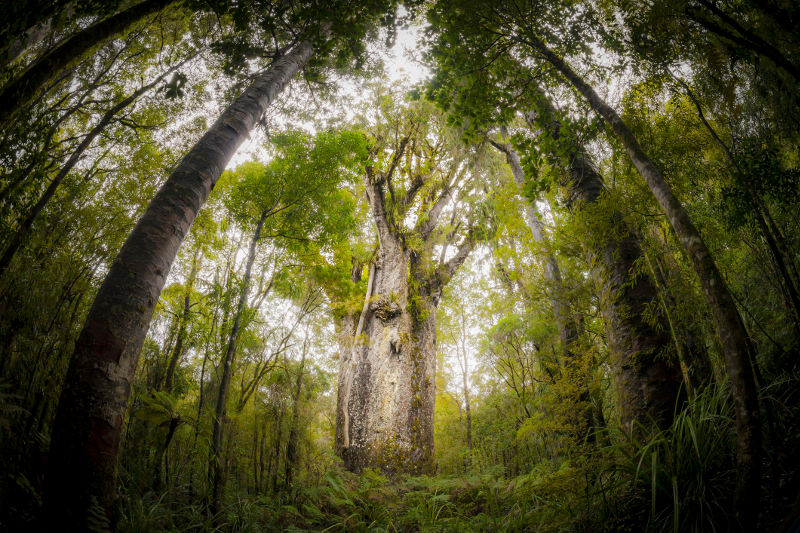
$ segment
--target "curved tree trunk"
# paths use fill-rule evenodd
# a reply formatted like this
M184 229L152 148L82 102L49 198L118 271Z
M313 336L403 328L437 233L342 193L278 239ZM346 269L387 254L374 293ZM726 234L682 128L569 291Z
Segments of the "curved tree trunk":
M224 111L222 115L182 160L159 191L122 247L96 297L76 345L65 380L52 433L50 456L45 485L45 503L49 514L62 525L73 524L79 528L85 527L86 514L94 498L107 510L114 500L116 465L121 425L127 405L131 382L154 308L177 251L197 213L228 162L276 96L312 55L312 45L306 41L278 60Z
M644 152L635 136L614 109L604 102L595 91L560 58L540 41L532 39L531 43L586 99L592 108L604 118L627 151L633 163L649 187L668 219L694 267L713 315L722 348L731 385L736 415L737 451L737 464L739 472L739 486L737 492L736 516L743 530L750 531L755 530L758 514L762 440L758 393L750 351L749 339L734 300L709 250L686 210L674 194L657 167Z
M594 275L604 304L617 398L617 407L623 426L629 429L634 421L647 426L652 418L658 427L667 428L672 422L675 409L681 398L682 373L678 361L671 355L672 345L667 321L663 315L658 318L662 327L655 327L646 320L651 303L659 301L657 289L650 276L636 274L636 264L643 256L637 236L625 222L620 212L614 211L608 218L616 231L610 232L589 225L591 244L587 252L594 267ZM605 189L604 181L581 146L573 143L568 158L568 204L571 210L577 210L598 202ZM560 134L560 125L554 115L555 111L544 95L539 95L539 106L547 118L550 135L557 139Z
M562 289L562 280L559 266L554 255L548 251L546 255L544 272L546 280L552 285L553 294L551 299L554 315L562 344L562 349L565 356L570 357L572 351L571 346L578 340L578 329L574 319L564 308ZM491 144L504 153L512 172L512 177L520 189L524 186L525 182L524 172L518 155L511 145L490 140ZM526 222L536 243L547 246L546 239L544 233L544 228L535 205L525 199L524 204Z
M0 92L0 125L4 124L18 108L25 106L34 98L41 87L49 80L71 66L93 47L122 31L143 18L167 7L173 0L146 0L90 26L69 38L31 65L23 72L4 86Z
M544 272L546 280L550 283L552 292L551 303L562 346L564 361L563 369L569 382L578 383L578 394L574 399L579 412L575 417L575 436L580 442L584 439L594 440L593 419L591 405L591 397L587 377L576 352L576 346L579 336L578 324L574 316L565 309L561 273L555 256L549 250L546 255ZM519 156L510 144L490 141L494 146L505 154L515 182L521 190L525 183L525 177ZM546 246L544 228L534 202L525 201L525 219L534 239L538 244Z

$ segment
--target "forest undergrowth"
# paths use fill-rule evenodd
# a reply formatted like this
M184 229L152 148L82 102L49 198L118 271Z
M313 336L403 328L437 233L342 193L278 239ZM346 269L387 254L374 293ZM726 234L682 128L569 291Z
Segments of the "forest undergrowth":
M511 477L504 475L502 465L457 474L428 476L400 476L392 480L369 468L359 475L334 465L318 484L301 484L282 491L263 495L233 494L219 514L210 516L202 502L192 501L184 485L167 492L122 493L119 532L172 531L177 532L204 531L258 532L269 531L378 532L640 532L693 532L728 531L736 477L734 457L733 417L727 388L708 387L696 396L668 429L649 432L642 426L638 437L618 429L595 434L592 442L573 448L569 457L558 456L537 464L524 474ZM800 514L791 507L800 464L792 452L800 443L796 423L770 428L774 435L793 436L772 448L779 451L766 462L765 492L771 496L765 505L763 523L777 531L793 531L800 526ZM798 420L797 399L800 375L777 380L765 393L766 402L783 421Z

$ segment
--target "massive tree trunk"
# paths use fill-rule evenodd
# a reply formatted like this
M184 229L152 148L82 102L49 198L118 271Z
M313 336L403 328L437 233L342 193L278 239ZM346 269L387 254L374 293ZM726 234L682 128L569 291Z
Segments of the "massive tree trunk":
M235 358L242 317L248 301L252 270L264 222L269 214L269 210L265 209L261 214L250 244L241 290L233 320L228 343L226 351L221 362L222 372L219 385L215 415L213 421L210 460L210 469L213 474L212 481L211 515L215 514L221 509L222 499L222 492L224 487L225 471L222 458L222 452L223 430L226 422L228 397L233 364Z
M608 232L593 225L588 226L590 244L588 251L606 315L617 399L617 407L623 426L629 429L634 421L648 426L651 418L661 429L671 425L675 409L681 397L682 373L678 362L671 352L672 347L668 324L663 314L657 318L661 324L656 327L646 320L651 305L659 300L657 289L650 276L636 273L636 264L643 256L637 236L625 222L621 213L616 211L609 214L609 221L616 231ZM605 189L603 178L594 167L582 146L573 141L568 156L567 174L568 204L571 210L578 210L598 202ZM554 110L544 95L540 95L539 106L547 118L547 133L555 138L560 137L560 125L556 119ZM527 118L533 123L537 118L529 114Z
M87 512L95 499L107 510L114 500L116 464L122 420L127 407L131 381L154 308L177 251L197 213L230 159L277 95L312 55L312 45L306 41L278 60L224 111L222 115L181 161L151 203L118 254L96 297L76 345L65 380L53 429L44 500L49 514L62 526L85 528Z
M425 323L415 322L408 311L409 289L408 271L409 255L395 236L387 232L382 239L372 270L365 307L348 358L342 361L341 390L340 402L343 410L341 440L338 447L347 468L359 472L365 468L377 468L389 474L401 472L430 472L432 468L433 428L433 389L435 370L435 355L424 347L431 342ZM427 318L435 321L435 312Z
M633 163L649 187L668 219L694 267L713 315L726 363L728 376L730 380L736 415L737 451L737 464L739 472L739 485L737 493L736 517L744 530L754 530L757 522L760 485L761 453L761 425L759 417L759 402L748 336L733 298L709 250L686 210L674 194L656 165L649 159L633 133L613 108L601 99L597 93L560 58L540 41L533 38L531 43L586 99L594 110L604 118L627 151Z
M433 436L436 359L436 312L442 289L469 254L473 244L470 238L464 241L453 258L432 268L433 244L431 238L438 216L449 197L450 189L445 188L422 227L414 228L423 243L421 250L409 249L396 224L388 222L384 189L405 146L406 139L395 156L392 168L384 175L373 176L371 167L367 172L366 187L379 242L378 253L371 267L364 307L355 330L352 349L341 363L338 403L342 416L337 419L338 424L336 449L348 469L359 472L366 468L375 468L389 475L404 473L433 473Z
M175 0L146 0L101 21L86 28L65 41L31 65L23 72L4 86L0 92L0 125L5 124L14 112L31 101L44 84L72 65L94 47L147 16L163 9Z

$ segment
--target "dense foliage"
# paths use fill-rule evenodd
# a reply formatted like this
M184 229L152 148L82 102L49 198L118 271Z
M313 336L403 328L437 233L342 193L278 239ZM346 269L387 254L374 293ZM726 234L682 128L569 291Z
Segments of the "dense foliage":
M49 2L26 0L3 6L0 29L0 529L90 531L795 531L800 525L800 75L799 8L791 1L714 0L396 1L388 0ZM349 447L360 417L376 428L377 459ZM414 382L397 384L389 373L406 358ZM432 413L433 448L423 437L426 411ZM411 81L400 73L405 67L424 79ZM403 58L399 43L415 41Z

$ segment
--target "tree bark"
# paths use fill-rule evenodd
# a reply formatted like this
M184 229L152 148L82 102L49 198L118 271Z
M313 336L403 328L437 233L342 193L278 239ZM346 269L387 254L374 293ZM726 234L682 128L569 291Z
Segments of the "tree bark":
M622 214L615 210L609 214L609 220L615 231L609 232L592 225L588 226L590 245L587 250L604 306L616 388L618 410L623 426L631 429L634 421L647 427L652 419L659 428L668 428L672 422L675 409L681 401L682 375L679 364L671 354L671 340L667 321L663 315L658 318L661 327L655 327L645 319L650 305L658 300L657 289L650 276L635 273L636 264L643 255L637 236L624 220ZM569 147L567 171L568 205L575 212L598 202L605 190L604 180L590 160L583 147L573 141ZM560 124L555 117L555 111L545 95L539 94L539 105L548 122L548 134L557 139L560 135Z
M471 251L473 242L468 238L449 261L432 268L432 235L438 215L450 193L449 189L444 190L424 225L415 229L424 242L421 250L408 249L395 224L389 225L383 186L388 182L387 175L374 177L370 166L365 179L367 194L378 236L379 248L371 270L372 274L349 360L342 363L346 372L340 375L339 406L346 414L336 420L344 426L337 434L336 450L349 470L360 472L365 468L375 468L390 476L402 473L420 474L433 472L433 434L436 358L436 312L442 289ZM395 163L402 154L407 138L395 155Z
M713 315L725 358L736 413L737 461L739 476L735 513L741 528L747 531L755 530L758 514L761 460L761 423L759 417L759 402L748 336L732 296L710 252L687 212L672 191L658 168L647 156L635 136L614 109L604 102L595 91L560 58L535 37L530 42L586 99L594 110L604 118L627 151L633 163L646 182L668 219L694 267Z
M221 508L225 474L221 455L222 449L223 432L227 410L227 403L233 363L235 358L242 317L248 300L252 269L256 254L258 242L261 237L261 232L269 211L265 209L261 214L250 244L242 286L235 314L233 320L226 352L221 362L222 372L218 392L215 415L213 421L210 460L211 471L213 472L212 487L211 514L215 515Z
M358 314L351 312L335 318L335 324L339 347L339 367L337 387L337 404L335 438L335 451L337 455L342 456L344 443L349 441L349 413L346 399L349 399L352 382L352 375L355 368L353 356L354 345L361 333L356 334L357 326L360 322L363 329L363 321L359 318L366 310L372 290L374 275L374 266L371 262L364 305L362 307L362 312ZM354 285L362 280L362 264L352 258L351 281ZM335 297L332 292L327 292L328 298L333 302Z
M705 17L698 9L686 9L689 17L710 32L716 35L753 51L760 55L769 59L778 67L782 69L794 77L795 81L800 81L800 68L792 62L777 48L759 36L745 28L734 19L725 13L712 2L707 0L698 0L698 2L719 18L722 22L730 27L733 31L724 28L712 20Z
M118 254L95 299L75 348L66 377L52 434L50 458L45 488L45 506L60 525L83 530L92 498L97 500L107 510L114 500L116 464L121 426L130 390L130 384L155 305L177 251L198 211L230 159L277 95L312 55L312 45L306 41L278 60L226 109L218 120L181 161L151 203Z
M146 0L90 26L71 37L28 67L25 71L5 85L0 92L0 125L6 124L16 110L30 103L40 89L45 83L73 65L95 46L122 31L143 18L167 7L173 0Z

